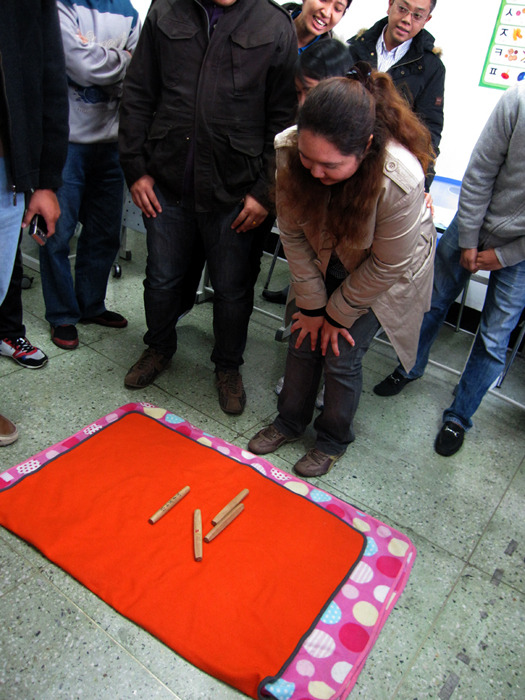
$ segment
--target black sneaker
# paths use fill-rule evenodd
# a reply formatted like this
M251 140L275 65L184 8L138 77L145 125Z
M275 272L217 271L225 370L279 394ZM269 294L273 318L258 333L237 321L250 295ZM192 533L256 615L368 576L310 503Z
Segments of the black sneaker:
M60 348L70 350L77 348L79 344L78 333L75 325L71 324L64 324L55 327L51 326L51 339L54 344Z
M399 394L408 383L415 380L405 377L396 369L393 373L388 376L381 382L375 386L374 385L373 391L376 395L385 397Z
M435 451L442 456L451 456L457 452L462 446L464 439L465 431L463 427L457 423L450 421L446 421L443 425L436 438L435 443Z

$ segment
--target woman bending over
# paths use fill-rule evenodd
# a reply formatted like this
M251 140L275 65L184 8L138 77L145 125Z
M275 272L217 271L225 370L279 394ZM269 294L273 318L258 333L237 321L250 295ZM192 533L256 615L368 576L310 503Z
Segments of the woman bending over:
M279 397L277 419L254 436L247 447L255 454L269 454L283 444L298 439L312 420L318 386L324 369L325 380L324 408L314 422L316 445L293 466L296 472L305 477L324 475L354 439L353 422L362 388L362 359L378 329L382 325L407 372L415 361L421 320L430 303L436 233L424 197L424 175L433 156L429 132L408 107L386 74L370 71L368 64L358 63L345 78L325 79L310 91L299 113L297 125L276 136L277 168L276 204L282 241L290 269L296 305L286 364L284 387Z

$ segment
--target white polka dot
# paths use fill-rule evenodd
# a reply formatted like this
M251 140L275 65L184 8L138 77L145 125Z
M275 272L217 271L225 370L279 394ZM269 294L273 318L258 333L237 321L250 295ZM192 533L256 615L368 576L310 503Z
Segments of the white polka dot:
M347 662L342 661L335 663L331 670L331 676L334 681L338 683L343 683L346 678L352 669L353 665Z
M384 602L388 593L390 589L388 586L384 585L380 585L375 587L373 594L375 599L379 602Z
M311 677L315 674L315 666L311 661L304 659L298 661L296 668L297 672L302 676Z
M350 584L345 584L342 589L342 594L348 599L355 599L359 597L359 593L358 589L354 586Z
M374 573L372 568L367 564L363 562L360 562L351 574L350 579L357 583L367 583L373 579Z
M383 537L381 538L386 538L391 536L391 531L387 526L383 525L382 525L378 527L377 532L378 536Z
M266 475L266 469L259 463L255 462L250 465L259 472L264 475Z
M331 636L324 632L319 630L315 630L307 639L304 644L305 649L309 655L315 658L326 658L332 655L336 647L335 642Z
M205 446L211 447L212 445L212 441L209 439L205 437L201 437L199 438L198 438L197 442Z

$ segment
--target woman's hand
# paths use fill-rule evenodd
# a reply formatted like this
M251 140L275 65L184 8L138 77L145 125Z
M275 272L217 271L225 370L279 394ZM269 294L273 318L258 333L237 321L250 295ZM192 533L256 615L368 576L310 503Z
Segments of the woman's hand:
M322 355L325 356L327 351L328 345L330 344L334 355L338 357L340 354L338 343L340 337L344 338L351 346L355 346L355 342L347 329L334 326L325 319L323 321L321 332L321 347Z
M323 316L308 316L299 311L291 316L294 320L291 327L291 332L299 331L298 337L295 346L298 350L309 333L310 335L311 350L314 351L317 345L317 343L319 332L323 325L324 320Z
M339 328L331 324L322 316L307 316L298 311L292 317L294 320L291 327L291 332L300 331L294 347L299 348L309 333L312 352L316 348L319 335L321 340L321 347L322 355L325 356L329 343L335 356L339 356L340 353L338 345L340 336L346 340L351 346L355 346L355 341L346 328Z
M425 201L426 207L430 209L432 217L434 217L435 212L434 208L433 201L431 194L429 192L425 192Z

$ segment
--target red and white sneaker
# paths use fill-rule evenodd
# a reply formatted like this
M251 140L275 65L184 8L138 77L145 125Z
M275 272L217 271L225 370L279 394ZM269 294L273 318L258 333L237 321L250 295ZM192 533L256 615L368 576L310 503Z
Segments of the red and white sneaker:
M37 369L42 367L47 363L48 358L43 351L31 344L27 338L22 337L17 339L13 339L5 338L0 341L0 355L10 357L16 362L23 367L33 369Z

